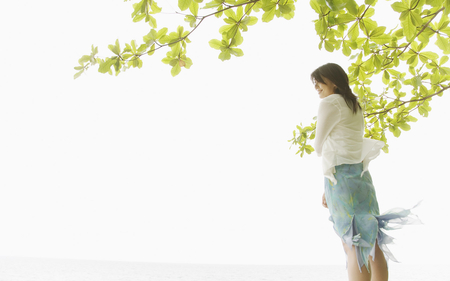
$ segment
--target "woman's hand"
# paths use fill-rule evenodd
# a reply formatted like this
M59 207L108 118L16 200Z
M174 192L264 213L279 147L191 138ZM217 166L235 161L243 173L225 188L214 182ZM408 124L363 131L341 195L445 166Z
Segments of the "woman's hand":
M327 202L326 201L325 194L323 194L322 199L322 203L323 207L328 208Z

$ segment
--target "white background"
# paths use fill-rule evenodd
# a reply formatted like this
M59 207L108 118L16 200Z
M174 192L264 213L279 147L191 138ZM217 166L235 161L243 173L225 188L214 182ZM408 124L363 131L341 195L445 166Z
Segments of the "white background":
M192 35L187 51L195 64L175 78L170 76L170 67L160 62L166 50L145 59L143 70L132 69L117 76L101 75L94 68L73 81L74 67L81 56L89 53L91 44L99 47L100 55L110 55L107 45L119 38L122 45L134 39L139 43L150 28L144 23L131 23L132 3L115 0L45 1L3 1L0 5L0 49L2 57L0 76L0 255L133 261L246 264L322 264L345 263L341 244L328 221L328 211L320 205L323 188L320 161L314 154L300 159L287 141L298 123L310 123L316 112L319 100L308 76L317 67L328 62L336 62L347 68L350 63L339 51L331 54L317 49L318 41L312 21L316 16L306 1L299 1L295 18L290 21L276 19L269 24L259 23L244 34L243 57L224 62L217 59L219 53L207 44L211 38L220 38L218 30L222 20L210 19ZM434 98L430 118L422 118L398 139L389 136L390 153L380 155L370 166L382 212L394 207L411 207L422 199L422 205L415 210L425 224L390 233L397 238L397 245L390 247L395 256L405 264L443 263L449 250L447 216L448 182L448 92L441 98ZM182 15L163 15L158 28L183 22ZM159 1L170 14L177 2ZM380 16L386 19L386 9Z

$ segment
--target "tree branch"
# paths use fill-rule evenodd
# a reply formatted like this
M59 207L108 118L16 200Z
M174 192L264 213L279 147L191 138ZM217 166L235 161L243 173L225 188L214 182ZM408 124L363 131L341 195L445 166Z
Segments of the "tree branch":
M425 30L438 14L444 10L446 8L442 8L436 12L433 16L422 28L416 35L404 48L404 50L397 56L401 56L411 44L413 42L414 42L417 37Z
M388 113L388 112L405 104L413 102L418 102L426 100L443 92L448 89L450 89L450 86L446 86L448 87L444 87L439 91L431 95L418 99L411 100L407 101L405 101L396 106L392 107L382 111L370 113L371 114L365 114L364 117L369 117L373 115L380 114Z
M169 46L177 43L183 41L196 30L205 19L212 16L230 9L235 8L249 4L253 3L254 5L261 0L252 0L247 2L231 6L228 6L225 8L210 14L208 14L204 16L199 16L200 20L198 24L185 36L181 37L177 40L172 42L160 45L156 42L154 43L158 45L158 47L153 50L147 51L141 54L137 55L136 56L136 57L140 57L146 54L154 53L155 51L167 46ZM129 60L123 60L122 61L126 62ZM246 13L244 15L248 13L246 11Z

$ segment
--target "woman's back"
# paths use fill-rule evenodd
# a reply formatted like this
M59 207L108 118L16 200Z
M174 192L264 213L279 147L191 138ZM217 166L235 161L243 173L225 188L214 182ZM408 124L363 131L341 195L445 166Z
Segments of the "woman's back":
M334 182L333 172L334 174L334 167L343 164L355 164L364 161L363 143L364 121L360 108L355 114L350 108L343 97L338 94L333 94L323 99L320 104L317 120L317 129L315 143L315 148L319 156L322 156L323 169L325 176Z
M322 103L326 103L328 107L335 107L340 113L335 117L334 125L325 139L322 146L323 155L329 155L332 157L336 157L335 163L336 165L345 164L352 164L362 162L361 156L363 140L364 126L364 121L361 110L358 109L357 113L353 113L346 103L343 97L337 93L322 100Z

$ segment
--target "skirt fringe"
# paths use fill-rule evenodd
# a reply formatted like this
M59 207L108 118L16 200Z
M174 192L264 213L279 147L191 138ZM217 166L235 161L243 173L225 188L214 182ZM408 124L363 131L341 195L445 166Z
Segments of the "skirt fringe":
M375 245L378 244L384 255L387 262L390 260L398 262L387 246L393 242L394 238L386 234L386 231L398 229L402 228L404 225L421 224L419 218L410 211L417 207L420 203L409 209L398 208L392 209L380 215L378 208L378 204L370 173L367 171L362 174L362 164L345 164L337 166L335 176L338 182L334 185L325 177L325 194L328 207L330 211L330 219L333 223L334 229L338 236L350 247L355 246L358 264L360 271L364 265L369 271L369 255L375 260Z

